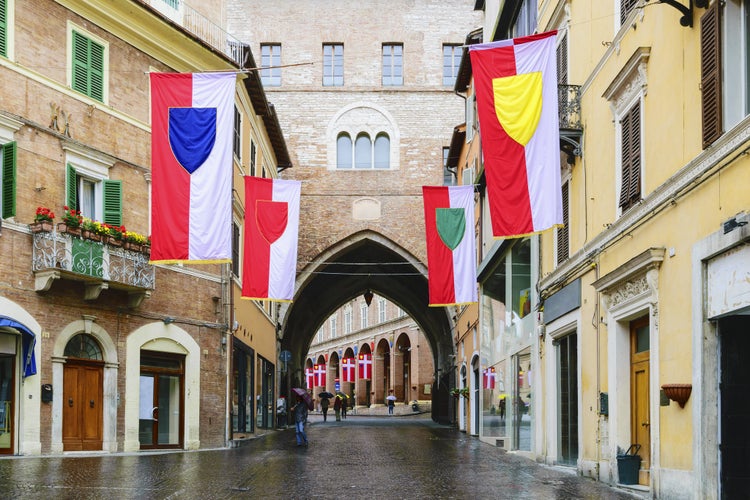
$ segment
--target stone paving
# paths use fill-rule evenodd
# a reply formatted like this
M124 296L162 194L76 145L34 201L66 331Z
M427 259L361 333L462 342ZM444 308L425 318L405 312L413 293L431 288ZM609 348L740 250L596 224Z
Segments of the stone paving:
M532 461L480 442L453 428L436 424L424 415L384 416L350 416L338 423L333 417L324 423L320 415L313 415L307 428L309 448L296 446L293 427L268 433L237 448L191 452L142 452L135 454L92 454L45 457L12 457L0 459L0 498L28 499L188 499L277 498L296 499L318 498L479 499L634 499L632 494L575 475L572 471L538 465Z

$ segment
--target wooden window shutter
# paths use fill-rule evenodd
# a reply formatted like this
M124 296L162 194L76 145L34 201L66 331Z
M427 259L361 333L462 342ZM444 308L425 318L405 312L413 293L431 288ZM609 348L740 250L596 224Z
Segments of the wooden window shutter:
M560 264L566 260L569 256L569 182L565 182L562 187L562 204L563 226L557 229L557 263Z
M567 34L562 37L562 38L557 48L557 78L558 84L564 85L568 83L568 51Z
M12 142L4 144L0 148L2 155L2 211L0 218L6 218L16 216L16 181L17 177L16 162L16 154L17 149L16 142Z
M619 203L620 208L624 210L641 200L641 174L640 101L636 103L621 119L621 148L622 152L621 165L621 187Z
M8 25L7 27L8 15L7 13L8 9L7 0L0 0L0 56L7 57L7 51Z
M722 125L721 58L720 1L714 1L700 19L701 60L701 83L702 105L702 145L704 149L711 145L723 132Z
M77 210L77 173L75 169L72 165L68 164L66 167L66 205L72 210Z
M641 122L640 111L640 102L637 102L630 112L631 118L630 126L631 130L630 139L630 184L628 190L628 196L631 206L641 200L641 139L640 126Z
M104 47L81 34L73 31L73 61L72 88L78 92L85 94L92 98L103 102L104 86Z
M122 182L118 180L103 180L103 196L104 222L108 224L118 226L122 225Z
M629 112L621 118L620 122L621 132L621 186L619 201L619 207L624 210L628 205L628 194L630 183L630 164L631 160L630 139L630 123L631 117Z
M625 20L630 12L631 12L638 2L638 0L620 0L620 24L624 23Z

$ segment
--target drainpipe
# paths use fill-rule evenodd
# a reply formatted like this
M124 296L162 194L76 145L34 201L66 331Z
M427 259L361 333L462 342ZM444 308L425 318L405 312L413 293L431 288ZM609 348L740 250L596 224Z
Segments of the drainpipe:
M601 363L600 358L601 349L600 344L600 303L600 292L597 291L595 308L594 323L596 334L596 385L597 413L596 446L596 465L595 472L597 481L600 481L601 440L601 427L603 418L601 414L601 380L600 367ZM595 272L595 280L599 280L599 269L598 262L591 262Z

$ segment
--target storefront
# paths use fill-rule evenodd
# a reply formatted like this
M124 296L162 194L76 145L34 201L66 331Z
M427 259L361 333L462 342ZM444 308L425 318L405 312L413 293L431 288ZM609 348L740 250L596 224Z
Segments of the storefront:
M533 349L535 345L534 328L534 300L533 285L536 281L538 247L537 238L498 241L479 268L480 296L480 361L483 380L481 395L480 440L511 450L531 451L533 438L533 396L532 389L534 377Z

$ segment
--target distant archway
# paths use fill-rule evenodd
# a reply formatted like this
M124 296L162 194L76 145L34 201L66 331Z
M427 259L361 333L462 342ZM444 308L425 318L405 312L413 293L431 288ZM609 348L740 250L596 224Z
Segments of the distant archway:
M281 349L292 352L290 383L292 387L303 385L305 357L312 339L323 321L347 301L370 290L392 301L412 317L430 344L435 372L432 394L432 415L434 420L443 423L450 423L448 392L453 380L453 357L452 319L448 308L428 307L427 269L421 261L393 241L374 231L363 231L349 236L322 252L298 273L294 300L281 309ZM376 390L377 385L374 380L371 391ZM361 394L358 387L358 402ZM281 391L289 391L288 386Z

